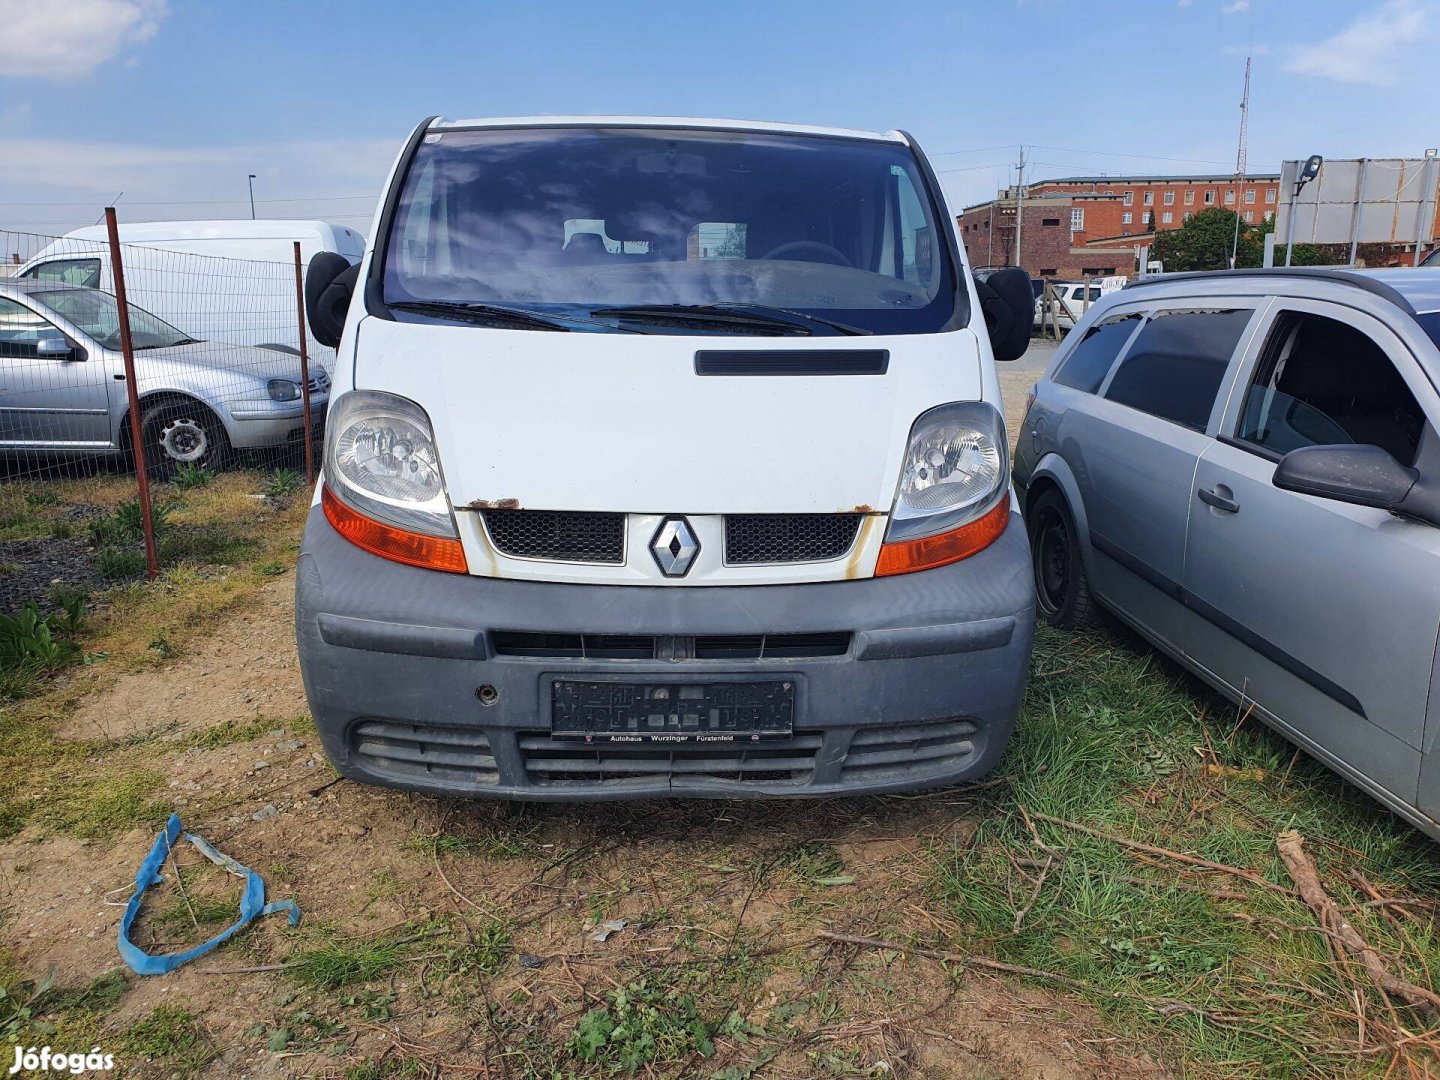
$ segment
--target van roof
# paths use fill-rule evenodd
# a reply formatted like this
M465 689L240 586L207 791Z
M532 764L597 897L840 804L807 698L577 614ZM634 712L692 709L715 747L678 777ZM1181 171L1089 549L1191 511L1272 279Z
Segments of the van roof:
M545 115L454 120L439 118L432 122L431 129L574 127L658 127L745 131L784 134L799 134L902 143L906 141L901 133L893 130L884 133L842 128L746 120L663 116L608 115Z
M215 219L144 222L123 222L118 225L122 241L134 243L205 239L295 239L305 236L320 237L325 230L333 230L336 234L355 233L354 229L317 220L297 219ZM93 225L66 233L66 239L107 241L106 225Z

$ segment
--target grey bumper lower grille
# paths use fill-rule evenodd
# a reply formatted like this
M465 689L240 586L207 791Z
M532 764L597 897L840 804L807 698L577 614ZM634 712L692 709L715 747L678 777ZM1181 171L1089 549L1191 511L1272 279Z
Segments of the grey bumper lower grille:
M441 782L459 787L491 785L498 783L499 775L487 735L480 729L411 724L366 718L353 724L349 735L352 751L367 769L400 782L415 780Z
M627 783L649 783L673 777L708 777L730 781L802 784L809 782L822 738L820 732L799 732L784 741L725 745L711 748L651 746L627 744L588 744L552 738L548 732L519 732L517 740L529 781L537 785L564 786L623 785Z
M960 768L976 750L974 738L979 730L975 723L965 718L947 718L920 723L860 729L853 737L841 773L842 780L880 780L892 775L900 777L922 768L927 772L945 768Z

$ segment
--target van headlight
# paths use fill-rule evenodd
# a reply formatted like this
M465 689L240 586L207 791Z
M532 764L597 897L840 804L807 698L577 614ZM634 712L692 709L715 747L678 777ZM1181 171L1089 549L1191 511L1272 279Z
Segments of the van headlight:
M996 499L1007 490L1009 475L1008 445L1002 415L992 406L983 402L958 402L938 406L921 415L912 427L885 542L914 540L959 528L993 509Z
M326 479L339 497L367 517L407 531L433 536L458 537L430 421L422 408L408 399L378 391L354 390L343 395L331 404L327 424L325 467Z

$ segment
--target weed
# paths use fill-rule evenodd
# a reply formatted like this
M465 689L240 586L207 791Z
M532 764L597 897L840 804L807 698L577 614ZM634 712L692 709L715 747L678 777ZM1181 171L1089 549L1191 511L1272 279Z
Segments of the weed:
M513 942L510 930L498 920L486 919L472 935L469 942L448 952L445 958L446 965L452 973L462 976L473 974L492 976L499 973L512 949Z
M71 638L81 627L84 620L84 600L71 598L62 612L42 615L37 605L29 602L17 615L0 615L0 700L21 698L34 692L43 677L81 660L81 648Z
M374 942L349 942L329 941L315 948L298 953L287 962L286 973L300 984L326 989L336 989L344 986L372 981L404 961L404 951L400 945Z
M262 491L267 499L278 500L290 495L300 488L304 481L304 476L299 470L288 468L277 468L262 482Z
M399 1080L422 1076L427 1069L417 1058L389 1058L376 1062L366 1061L347 1070L344 1075L345 1080Z
M606 993L607 1005L594 1008L582 1017L568 1044L569 1051L583 1062L605 1064L633 1073L650 1064L676 1063L695 1054L708 1058L714 1054L713 1037L718 1027L708 1023L701 1017L693 995L675 993L666 987L641 979Z
M154 796L164 788L164 775L151 769L136 768L131 771L114 770L88 778L87 782L59 795L41 816L46 824L70 834L87 838L102 838L140 826L158 827L169 811L169 803Z
M182 463L177 468L169 483L178 490L190 490L203 487L209 484L213 478L212 472L204 468L188 463Z
M162 630L155 635L147 646L161 658L168 658L175 655L176 649L166 632Z
M96 571L105 582L114 583L136 579L144 575L147 568L145 552L131 548L120 548L111 546L102 548L96 556Z
M169 1069L183 1074L196 1072L213 1059L217 1053L208 1037L201 1031L194 1017L179 1007L166 1005L159 1007L148 1017L129 1026L119 1039L119 1046L123 1053L162 1063Z
M256 568L257 573L267 576L278 576L287 572L289 567L285 562L273 561L258 565Z
M144 536L143 518L138 498L120 504L108 515L89 522L90 539L98 548L132 546L142 541ZM157 537L168 527L170 515L177 506L174 502L156 500L151 502L151 518L154 532Z

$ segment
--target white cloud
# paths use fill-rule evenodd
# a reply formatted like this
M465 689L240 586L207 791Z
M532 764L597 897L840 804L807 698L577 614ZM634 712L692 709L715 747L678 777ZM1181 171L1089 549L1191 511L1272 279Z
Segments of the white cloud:
M45 78L58 81L83 77L123 51L151 40L167 13L166 0L0 0L0 23L5 29L0 35L0 76Z
M1244 13L1250 9L1250 0L1231 0L1231 2L1224 4L1221 9L1221 13L1226 15Z
M1290 73L1318 76L1344 82L1390 87L1400 81L1399 71L1405 68L1408 50L1418 43L1424 33L1432 7L1412 0L1389 0L1371 11L1355 19L1343 30L1328 39L1297 49L1284 67Z

